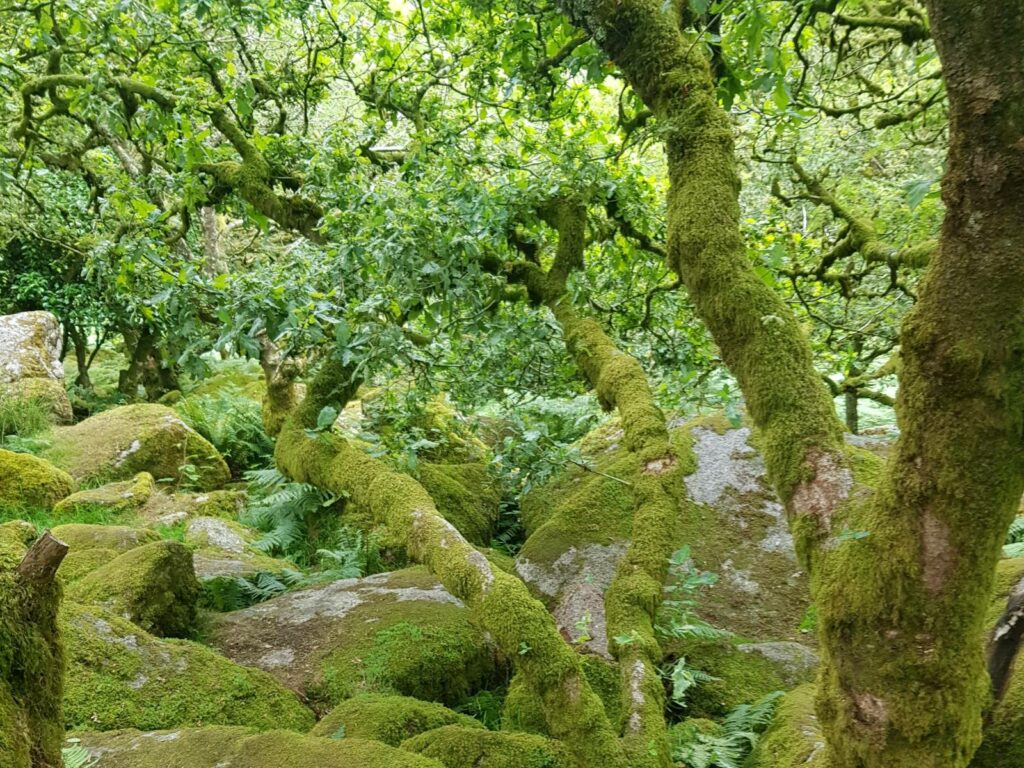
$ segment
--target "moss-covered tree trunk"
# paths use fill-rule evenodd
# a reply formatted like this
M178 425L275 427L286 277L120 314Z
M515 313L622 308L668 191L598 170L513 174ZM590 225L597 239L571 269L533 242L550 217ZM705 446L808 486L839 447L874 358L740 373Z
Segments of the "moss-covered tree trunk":
M46 532L26 553L21 545L23 538L35 535L32 527L21 523L11 523L0 530L0 765L4 768L59 768L62 764L61 746L64 736L62 698L64 675L64 657L57 627L57 614L61 592L56 572L68 550L67 546Z
M512 277L525 285L533 302L549 307L562 330L568 351L595 391L603 407L617 410L622 422L625 447L635 454L643 469L633 489L637 504L633 512L631 541L604 599L608 641L619 663L623 695L622 742L631 767L670 765L664 710L664 691L658 668L663 656L654 628L655 613L660 604L680 511L673 490L679 492L678 459L673 453L664 414L657 405L642 366L636 359L620 350L595 320L581 316L573 305L565 285L570 274L583 266L586 229L586 210L582 202L559 199L540 213L558 233L557 251L550 269L545 273L535 261L523 262L512 267ZM630 637L629 643L618 643L615 637Z
M982 653L982 620L1000 544L1022 490L1022 363L1024 290L1024 6L1017 0L983 3L934 0L928 5L950 95L951 143L944 197L948 209L939 248L904 332L899 414L902 434L896 454L872 497L860 494L832 404L814 370L809 345L783 301L755 277L738 232L738 184L729 119L719 106L702 46L688 39L658 0L566 0L566 8L614 60L663 125L670 174L669 255L746 396L747 407L761 433L770 475L785 503L801 559L810 572L819 612L823 662L818 707L833 768L958 768L967 764L981 737L981 715L988 696Z
M426 565L451 593L466 603L475 617L540 698L551 734L564 742L580 766L626 767L617 733L608 720L601 702L586 680L578 655L562 638L551 615L540 602L533 598L521 580L496 568L440 514L427 491L414 478L394 470L343 439L327 435L312 440L304 429L315 425L322 406L331 405L340 409L354 394L356 385L351 372L332 358L325 362L307 388L306 397L289 416L270 415L268 422L281 424L275 456L279 468L291 477L341 495L370 512L398 538L404 541L412 558ZM294 397L277 393L277 403L294 403ZM268 390L280 384L268 380Z

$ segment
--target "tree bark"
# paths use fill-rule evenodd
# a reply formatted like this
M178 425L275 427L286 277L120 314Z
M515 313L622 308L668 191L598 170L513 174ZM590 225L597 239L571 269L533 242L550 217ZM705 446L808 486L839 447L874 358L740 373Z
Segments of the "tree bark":
M999 547L1024 486L1022 446L1024 247L1024 57L1024 6L1019 2L968 3L964 0L931 0L929 7L950 95L951 145L943 191L947 212L939 247L903 334L903 367L898 407L902 437L876 495L863 494L854 480L878 478L877 463L843 447L841 425L812 364L809 344L780 298L755 277L739 234L738 185L729 119L717 104L712 78L700 43L686 39L658 0L564 0L571 17L593 35L662 124L669 169L669 256L744 392L747 407L760 432L769 474L785 505L802 564L808 569L818 610L822 660L818 708L832 768L961 768L967 764L981 738L981 711L989 696L980 637ZM867 534L842 537L843 528Z

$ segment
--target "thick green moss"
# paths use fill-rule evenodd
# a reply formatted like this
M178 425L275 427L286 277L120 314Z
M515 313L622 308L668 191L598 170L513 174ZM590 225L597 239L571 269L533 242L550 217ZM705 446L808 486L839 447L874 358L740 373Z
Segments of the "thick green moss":
M160 537L158 533L149 529L112 525L79 524L75 523L56 526L52 530L53 535L68 545L70 549L69 556L77 551L92 549L102 549L113 550L120 554L143 545L159 541Z
M0 526L0 764L5 768L60 768L63 734L61 706L64 663L64 653L56 618L61 592L59 582L30 585L18 578L14 570L24 556L27 544L36 532L26 524L12 523Z
M340 704L321 720L310 734L332 738L354 738L375 740L397 747L405 740L421 733L448 725L458 725L471 728L483 728L479 722L470 717L456 713L440 704L403 696L374 694L361 694Z
M772 723L759 740L751 756L745 764L746 768L828 768L825 758L824 742L815 713L813 685L805 685L787 694L778 705Z
M500 511L500 498L493 479L488 476L486 466L481 463L459 464L423 464L420 468L420 481L431 496L441 514L458 529L469 542L486 547L490 543Z
M545 736L550 735L541 704L541 700L522 677L516 675L510 683L502 712L502 730L519 731ZM592 655L583 655L581 659L583 671L591 687L600 698L609 721L614 724L619 723L622 718L622 693L620 673L616 664Z
M0 449L0 506L15 510L22 508L50 509L58 502L75 491L75 483L71 476L47 461L29 454L16 453Z
M282 731L271 731L257 734L246 728L208 727L144 733L135 730L106 733L88 732L77 734L83 746L99 756L101 768L217 768L225 766L242 768L443 768L438 762L373 741L358 739L331 740Z
M244 725L260 730L286 728L304 732L314 725L314 717L293 692L284 688L265 672L242 667L201 645L187 641L158 639L105 609L66 603L60 617L68 655L67 685L64 702L67 727L106 730L122 728L156 729L200 725Z
M120 553L113 549L99 548L71 550L62 562L57 574L64 584L68 585L82 578L117 558Z
M563 747L556 742L532 734L499 732L454 725L449 725L414 736L402 743L402 749L435 759L448 768L540 768L564 768L573 764Z
M755 701L769 693L790 688L793 683L779 666L758 653L747 653L740 650L730 641L672 643L670 647L671 654L685 656L688 666L704 671L717 679L713 681L703 682L687 691L686 714L691 717L704 718L722 717L739 705ZM813 670L806 670L802 682L807 682L808 677L813 678Z
M105 485L97 488L80 491L61 500L54 508L54 516L59 519L73 519L82 511L87 511L93 508L100 507L115 515L126 516L138 511L148 502L155 490L155 482L153 476L147 472L141 472L131 480Z
M194 634L200 586L193 569L192 554L188 548L175 541L159 541L132 549L84 577L69 588L69 598L81 603L102 605L125 617L152 634L169 637L186 637Z
M227 465L214 446L185 424L172 409L156 404L137 404L114 408L91 417L74 426L56 429L47 456L80 481L93 484L131 478L141 472L148 472L158 480L187 481L202 489L214 489L228 482L230 475Z

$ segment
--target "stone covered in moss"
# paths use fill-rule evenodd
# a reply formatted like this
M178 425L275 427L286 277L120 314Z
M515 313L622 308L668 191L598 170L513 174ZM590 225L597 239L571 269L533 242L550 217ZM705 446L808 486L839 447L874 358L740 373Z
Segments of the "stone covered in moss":
M29 508L49 510L58 502L75 491L75 483L70 475L47 461L32 455L0 449L0 506L12 509Z
M70 551L69 555L79 550L92 549L104 549L113 550L120 554L143 545L159 541L160 537L157 532L149 529L115 525L107 525L71 523L57 526L52 529L52 534L69 545Z
M684 643L675 642L667 644L667 650L674 656L685 656L688 666L701 670L716 679L696 685L687 692L687 714L694 717L721 717L739 705L757 700L774 691L789 689L814 679L817 659L813 651L798 643L784 642L758 644L736 643L725 640L713 641L691 641Z
M700 615L716 625L753 639L807 641L797 630L808 603L808 584L796 561L782 508L767 481L763 460L752 445L750 429L731 425L723 416L670 425L673 450L680 459L678 496L681 513L674 539L690 546L696 567L719 574L719 582L700 596ZM604 635L603 595L628 544L635 501L633 491L640 472L637 460L622 447L623 432L614 419L585 437L579 446L596 472L574 467L560 474L524 498L522 520L529 536L517 559L517 572L551 608L563 632L575 637L577 623L589 612L591 619L587 650L604 655L608 652Z
M459 725L470 728L482 728L482 724L468 716L456 713L440 704L404 696L381 694L361 694L339 704L317 724L310 734L325 737L371 739L397 747L405 740L421 733L448 725Z
M402 751L378 742L358 739L330 740L281 731L255 733L245 728L210 727L151 732L123 731L107 733L89 732L78 734L82 746L99 759L101 768L264 768L442 768L441 764L428 758Z
M139 510L148 502L155 490L155 480L149 472L141 472L130 480L112 483L92 489L83 490L66 497L54 507L54 515L59 518L72 518L79 514L98 508L119 516L131 515Z
M74 419L72 407L67 391L62 380L43 378L26 378L7 384L0 384L0 400L7 408L34 404L44 409L54 424L70 424Z
M61 564L57 573L63 584L69 585L79 580L117 558L120 553L113 549L99 548L71 550Z
M39 766L57 766L61 764L60 750L63 738L61 708L64 656L55 618L60 598L60 584L53 581L31 587L18 577L15 570L37 532L31 525L19 521L0 526L0 765L4 768L35 768Z
M222 489L214 491L195 493L178 491L173 493L159 491L152 496L140 513L140 518L148 524L169 526L185 521L191 517L219 517L231 520L235 520L244 508L247 495L244 490L232 489Z
M67 681L64 702L67 727L106 730L125 728L156 729L200 725L243 725L262 730L285 728L304 732L314 725L314 717L295 695L264 672L237 665L209 648L186 640L160 640L104 608L66 603L60 617L68 655Z
M573 764L558 743L533 734L500 732L449 725L416 736L403 742L402 749L436 759L447 768L538 768L566 768Z
M148 472L159 481L166 479L176 482L186 481L206 490L220 487L230 479L228 467L214 446L182 421L172 409L156 404L137 404L118 407L95 415L73 426L55 429L52 446L46 455L80 481L96 482L128 479L140 472Z
M28 378L63 379L64 373L61 361L62 335L59 321L52 313L41 311L33 311L0 316L0 385Z
M186 546L174 541L157 541L128 551L79 580L68 591L69 598L81 603L101 605L132 621L143 629L158 636L187 637L194 633L200 586L193 571L192 553Z
M499 668L491 644L470 620L469 611L423 568L417 567L360 579L345 580L292 592L254 606L214 618L211 627L212 642L234 661L266 670L290 687L305 693L319 708L326 709L361 692L397 693L454 705L495 678Z
M827 768L825 760L825 746L814 708L814 686L804 685L786 694L779 703L771 724L759 740L753 752L745 765L751 768Z

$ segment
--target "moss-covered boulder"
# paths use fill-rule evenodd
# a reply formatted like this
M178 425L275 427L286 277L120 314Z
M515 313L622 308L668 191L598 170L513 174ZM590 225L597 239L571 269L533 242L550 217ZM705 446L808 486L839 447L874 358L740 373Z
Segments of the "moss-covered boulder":
M161 536L155 531L150 529L116 525L107 525L70 523L56 526L52 530L53 535L68 544L70 549L69 556L76 551L92 549L112 550L120 554L143 545L159 541Z
M98 509L118 517L132 515L144 507L155 491L155 480L149 472L141 472L130 480L108 484L97 488L79 491L61 500L54 508L54 517L69 519Z
M814 685L804 685L788 693L781 700L776 710L771 724L758 741L753 752L745 764L745 768L828 768L825 759L825 746L814 708ZM1012 763L1000 763L1001 767Z
M4 384L27 378L63 379L64 373L61 361L62 335L59 321L52 313L41 311L33 311L0 316L0 383Z
M80 481L96 482L129 479L141 472L148 472L159 481L185 482L203 490L219 488L231 478L228 467L216 448L183 421L172 409L156 404L134 404L115 408L98 414L70 427L56 428L47 456Z
M214 610L227 611L247 606L254 601L243 593L239 580L254 581L260 574L267 573L277 576L289 569L294 570L294 565L286 561L270 557L255 548L253 542L257 536L255 532L236 522L219 517L200 516L188 519L185 531L185 541L193 550L193 564L196 575L203 587L203 606Z
M352 738L376 740L397 747L405 740L421 733L448 725L459 725L469 728L483 728L482 724L468 716L457 713L440 704L404 696L381 694L361 694L338 705L316 725L310 734L332 738Z
M33 401L45 408L57 423L69 423L73 417L70 402L63 383L64 373L61 356L63 338L59 322L53 314L39 311L0 316L0 400L6 401L7 407L17 407L18 403Z
M0 525L0 765L4 768L31 768L61 765L61 698L63 651L55 620L60 594L59 584L51 581L44 583L28 583L17 575L16 570L36 532L33 526L19 522Z
M500 732L450 725L433 730L411 738L402 743L402 749L435 759L447 768L567 768L573 763L558 743L533 734Z
M40 409L47 416L49 421L55 424L70 424L74 418L71 402L63 381L47 378L26 378L6 384L0 384L0 403L5 409L33 407Z
M209 636L213 644L238 663L266 670L290 687L305 694L320 709L325 711L345 699L363 692L396 693L452 705L493 681L501 669L492 646L471 620L467 608L447 591L424 568L417 567L360 579L349 579L296 591L244 609L212 618Z
M61 613L61 625L68 657L67 681L64 699L65 722L69 728L107 730L124 728L155 729L202 725L242 725L261 730L284 728L304 732L314 725L314 717L293 692L286 689L265 672L239 666L209 648L190 641L159 639L111 612L97 606L82 606L66 602Z
M750 428L733 426L724 416L670 425L674 450L681 461L676 472L680 515L674 536L680 545L689 544L696 567L719 574L719 581L701 597L699 609L702 617L716 625L757 641L809 641L798 629L808 605L808 583L798 564L781 506L767 482L764 462L753 446ZM564 633L575 637L578 623L589 613L589 640L583 646L591 652L607 655L603 595L630 540L634 498L632 490L640 469L635 458L621 446L622 430L614 420L587 435L579 445L595 472L573 466L524 498L522 518L528 537L517 559L517 572L550 607Z
M194 573L191 551L180 543L168 540L151 543L130 550L75 582L68 590L68 597L80 603L100 605L130 620L146 631L163 637L186 637L194 634L200 586Z
M172 526L185 521L192 517L219 517L231 520L235 520L245 507L247 496L245 490L231 489L222 489L208 492L167 492L159 491L152 496L140 512L140 519L150 525Z
M70 475L47 461L32 455L0 449L0 507L14 510L29 508L50 510L57 502L75 492L75 482Z
M213 727L151 732L127 731L77 734L81 745L100 761L101 768L242 768L442 768L441 764L428 758L399 750L379 742L356 739L331 740L282 731L256 733L244 728Z
M686 692L687 714L693 717L722 717L739 705L755 701L774 691L787 690L814 680L817 666L817 655L803 644L787 641L757 644L737 642L724 639L715 641L692 641L685 643L674 642L667 645L674 656L684 656L688 666L703 671L714 679L701 683Z

